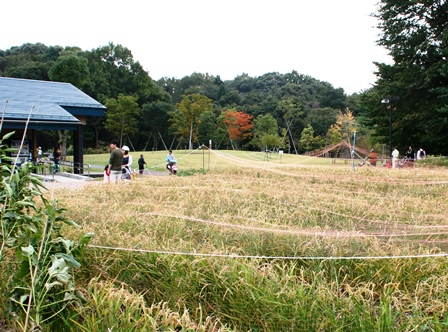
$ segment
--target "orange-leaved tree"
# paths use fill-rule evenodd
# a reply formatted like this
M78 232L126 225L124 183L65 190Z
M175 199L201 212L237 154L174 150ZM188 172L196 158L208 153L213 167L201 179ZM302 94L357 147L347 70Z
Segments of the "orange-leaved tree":
M223 112L224 117L223 121L225 125L230 139L232 143L232 147L235 148L233 145L233 141L235 141L237 147L246 139L252 136L253 134L252 130L254 126L252 122L253 116L246 113L242 111L238 111L234 109L230 110L227 110Z

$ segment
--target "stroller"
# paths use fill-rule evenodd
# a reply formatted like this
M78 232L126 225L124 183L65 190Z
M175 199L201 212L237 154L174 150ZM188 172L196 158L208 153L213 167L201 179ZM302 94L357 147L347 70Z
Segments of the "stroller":
M122 168L122 174L121 176L122 180L131 180L132 178L132 174L131 170L127 167L123 167L125 168Z
M177 163L176 163L171 162L166 165L166 169L167 169L170 175L176 175L178 170L177 165Z
M409 158L407 157L403 157L402 159L398 161L397 166L398 168L402 168L405 167L405 166L409 160Z

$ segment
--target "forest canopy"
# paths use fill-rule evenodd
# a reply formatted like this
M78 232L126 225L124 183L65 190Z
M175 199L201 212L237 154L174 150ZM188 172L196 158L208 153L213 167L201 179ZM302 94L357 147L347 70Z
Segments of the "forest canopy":
M219 76L197 73L178 79L165 77L155 82L133 57L131 51L124 46L111 43L89 51L84 51L77 47L46 46L42 44L26 44L0 52L0 75L8 77L69 82L108 107L104 118L88 119L84 132L86 148L101 149L112 138L117 138L125 144L132 145L136 150L153 149L163 149L181 147L190 149L212 141L215 148L260 149L271 148L300 153L306 152L306 145L300 143L302 130L312 125L318 137L309 138L321 145L333 143L326 138L327 131L336 120L336 115L347 108L350 103L356 109L341 88L336 89L330 84L293 71L287 74L269 73L254 78L244 74L224 82ZM256 122L260 123L265 115L270 115L274 131L263 133L258 129L255 141L252 129ZM243 123L249 130L235 140L235 128L243 126L242 118L250 119L250 123ZM231 111L238 115L239 123L229 124L228 117ZM121 103L131 98L136 106L128 109ZM48 133L48 139L54 141L55 137Z

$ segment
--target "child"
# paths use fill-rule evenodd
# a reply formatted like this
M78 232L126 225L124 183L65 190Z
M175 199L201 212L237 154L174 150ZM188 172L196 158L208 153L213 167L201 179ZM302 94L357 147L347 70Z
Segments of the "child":
M176 175L178 170L177 165L176 163L172 165L171 168L171 173L174 175Z
M108 165L106 165L104 169L104 183L110 183L110 172L108 170Z

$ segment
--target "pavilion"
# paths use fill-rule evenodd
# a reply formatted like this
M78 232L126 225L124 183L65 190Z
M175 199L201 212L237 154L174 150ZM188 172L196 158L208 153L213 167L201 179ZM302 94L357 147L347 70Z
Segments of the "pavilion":
M2 115L0 129L1 138L9 132L16 131L5 143L12 147L17 147L25 133L26 138L19 156L35 159L37 146L36 137L36 130L69 130L74 131L73 140L74 154L73 159L75 167L74 173L83 174L83 127L86 123L86 117L104 116L106 107L69 83L65 83L0 77L0 104Z

